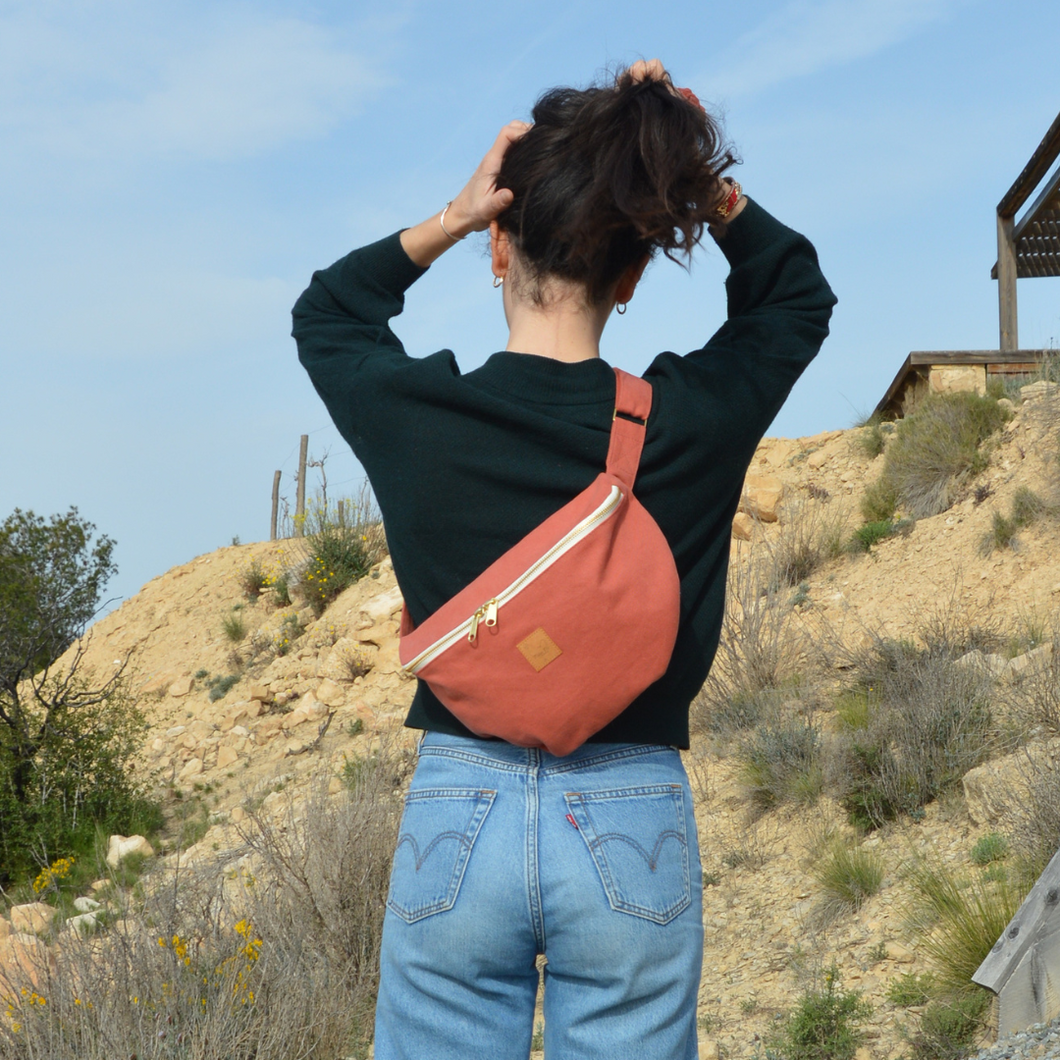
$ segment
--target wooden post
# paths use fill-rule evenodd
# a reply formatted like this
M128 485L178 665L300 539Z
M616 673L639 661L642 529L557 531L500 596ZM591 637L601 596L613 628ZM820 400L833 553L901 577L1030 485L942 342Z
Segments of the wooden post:
M279 495L279 489L281 477L281 470L275 470L272 491L272 501L270 531L270 541L275 541L277 538L277 530Z
M300 445L299 466L296 499L295 525L294 530L296 538L304 536L305 512L305 483L308 447L308 435L302 435Z
M1014 221L1013 217L1002 217L999 213L997 217L999 307L1000 333L999 350L1004 351L1014 351L1018 349L1017 288L1017 271L1015 249L1013 237Z
M340 499L337 502L337 514L338 526L343 529L345 528L344 509L344 500Z

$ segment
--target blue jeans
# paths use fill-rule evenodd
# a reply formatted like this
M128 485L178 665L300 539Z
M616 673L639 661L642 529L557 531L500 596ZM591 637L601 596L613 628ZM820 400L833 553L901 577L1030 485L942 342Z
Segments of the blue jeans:
M677 750L665 746L590 743L564 758L507 744L431 733L424 738L401 824L384 924L375 1042L375 1060L526 1060L531 1046L538 979L535 956L544 953L544 1043L548 1060L693 1060L697 1056L696 1007L703 947L701 872L690 788Z

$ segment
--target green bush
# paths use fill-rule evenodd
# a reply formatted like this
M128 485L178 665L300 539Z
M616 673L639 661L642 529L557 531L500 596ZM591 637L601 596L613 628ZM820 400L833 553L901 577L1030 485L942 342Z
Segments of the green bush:
M885 436L881 426L881 420L878 414L873 414L868 420L861 424L859 432L855 439L855 443L862 453L872 459L878 456L885 450Z
M1009 842L1001 833L991 832L978 840L975 844L970 855L972 862L979 866L985 866L993 862L1004 859L1009 854Z
M874 544L894 534L894 522L889 518L879 521L867 522L852 533L851 551L869 552Z
M851 1060L865 1035L858 1026L871 1016L871 1008L858 991L843 991L839 989L839 973L834 963L824 975L824 987L810 989L803 993L782 1029L772 1036L769 1042L772 1052L783 1060Z
M866 493L861 507L866 522L881 522L891 518L897 509L915 518L929 517L946 510L952 503L960 484L986 467L987 459L982 450L982 443L1004 423L1009 414L994 399L970 393L927 395L913 412L898 423L893 440L887 449L880 477Z
M828 912L858 911L866 900L880 890L884 876L884 865L879 856L859 844L835 836L813 861L812 873L824 891L826 908Z
M239 643L246 637L247 631L245 619L237 610L223 616L221 624L223 632L226 638L233 643Z
M271 582L269 573L258 558L254 558L247 567L240 572L239 581L244 594L248 600L257 600L265 588L269 586Z
M908 972L900 975L889 983L886 990L886 998L894 1004L905 1007L924 1005L928 1000L934 987L934 977L929 973Z
M229 674L227 675L217 675L208 679L207 686L209 690L209 697L210 702L215 702L225 696L241 679L239 674Z
M994 512L991 530L985 535L981 544L981 552L987 556L996 549L1012 548L1016 547L1016 538L1019 531L1031 525L1046 512L1047 506L1033 491L1026 487L1020 487L1013 498L1011 513L1007 518L1000 512Z
M323 497L311 506L305 523L306 535L303 541L304 559L299 577L302 588L317 613L322 613L333 600L347 588L365 575L384 554L386 548L381 519L366 489L357 500L343 501L341 517L337 505L330 505Z
M742 782L755 806L763 810L784 802L813 803L821 792L823 779L820 763L820 733L816 727L802 718L790 718L774 724L761 725L742 745L740 751Z
M929 1004L921 1016L918 1030L910 1039L912 1060L957 1060L968 1055L977 1037L982 1030L989 1005L989 997L985 991L980 990L975 994L934 1001Z
M104 536L93 542L94 528L72 508L66 513L45 518L17 510L0 524L0 885L35 877L39 867L73 855L79 864L94 859L97 828L119 832L152 831L158 826L158 811L132 773L132 763L145 730L145 717L127 691L122 663L105 679L96 681L85 666L81 637L96 613L107 581L117 571L112 559L114 542Z
M98 702L64 709L62 704L50 710L46 736L31 759L25 760L9 731L0 726L0 883L7 884L36 874L39 865L67 855L94 862L98 831L151 835L161 826L161 812L133 774L132 765L147 726L143 715L120 684L112 684ZM74 699L92 690L85 678L75 678L64 693ZM26 709L33 727L42 726L44 711Z

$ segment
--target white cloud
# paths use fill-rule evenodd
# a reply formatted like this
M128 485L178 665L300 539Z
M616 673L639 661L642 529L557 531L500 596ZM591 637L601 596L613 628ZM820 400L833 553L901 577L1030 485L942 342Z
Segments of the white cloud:
M830 67L842 65L865 58L918 32L922 28L947 16L965 0L796 0L755 28L737 38L725 52L720 69L710 70L701 82L714 88L714 96L736 96L757 92L796 77L809 75Z
M272 18L248 8L231 9L190 7L145 21L142 9L114 1L56 14L54 6L0 17L0 136L9 143L74 158L163 156L218 160L270 151L288 142L320 136L351 115L385 79L346 29L322 26L297 18Z

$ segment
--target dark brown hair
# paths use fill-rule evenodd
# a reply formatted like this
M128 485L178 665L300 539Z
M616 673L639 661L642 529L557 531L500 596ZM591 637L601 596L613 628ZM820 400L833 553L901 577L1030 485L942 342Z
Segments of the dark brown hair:
M601 304L628 267L661 249L674 261L679 253L689 259L722 194L718 175L735 162L717 122L696 105L673 93L667 82L650 79L635 83L627 72L607 86L584 89L558 88L546 92L533 107L533 127L507 150L496 185L514 191L514 203L497 218L518 252L532 300L542 303L542 282L552 277L584 285L589 304Z

